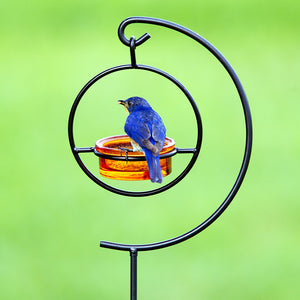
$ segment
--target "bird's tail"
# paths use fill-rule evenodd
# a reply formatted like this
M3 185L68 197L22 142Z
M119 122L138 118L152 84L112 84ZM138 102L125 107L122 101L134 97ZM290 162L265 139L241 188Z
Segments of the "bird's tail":
M153 154L150 150L146 149L144 149L145 154L149 172L151 182L156 182L161 183L162 181L162 174L160 162L159 155L155 156Z

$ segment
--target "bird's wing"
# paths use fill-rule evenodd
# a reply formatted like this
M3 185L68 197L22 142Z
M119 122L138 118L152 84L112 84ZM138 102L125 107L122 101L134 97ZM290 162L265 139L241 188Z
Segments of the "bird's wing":
M156 113L153 119L152 126L152 136L155 142L155 145L157 154L159 154L159 153L161 150L163 148L166 135L166 129L164 125L160 116Z
M163 146L165 138L165 133L166 131L162 121L159 115L153 111L151 114L146 116L142 114L138 114L132 113L129 115L125 125L125 130L129 137L133 139L136 142L143 148L149 149L155 156L159 154Z
M125 131L128 135L131 138L140 145L142 146L142 141L145 140L149 139L151 137L151 133L147 125L139 115L140 114L131 113L128 117L125 124Z
M159 142L163 143L165 139L166 133L166 129L164 125L160 116L156 113L155 114L153 118L152 125L152 136L155 141L155 142Z

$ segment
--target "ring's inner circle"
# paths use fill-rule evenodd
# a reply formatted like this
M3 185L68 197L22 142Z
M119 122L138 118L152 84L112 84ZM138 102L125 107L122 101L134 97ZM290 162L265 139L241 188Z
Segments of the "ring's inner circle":
M166 72L150 66L139 65L139 69L134 69L129 65L122 65L103 71L92 79L81 91L74 102L73 111L74 116L70 118L77 129L74 143L75 147L91 146L91 141L94 137L94 142L100 138L115 134L122 134L127 114L117 104L117 100L124 99L134 96L140 96L148 100L154 110L160 114L164 121L169 136L173 135L178 148L194 148L195 152L191 154L184 154L176 155L177 163L174 158L173 165L177 165L173 172L172 176L166 177L162 185L156 185L150 182L145 182L141 184L120 182L116 183L94 175L98 173L92 164L83 159L83 154L75 154L77 161L86 174L99 185L113 192L129 196L147 196L162 192L177 184L192 168L200 151L202 136L202 124L200 114L193 98L187 89L176 79ZM179 125L178 120L182 118L182 109L188 116L183 124ZM186 132L190 133L187 138ZM73 129L70 134L73 136ZM80 110L76 110L80 105Z

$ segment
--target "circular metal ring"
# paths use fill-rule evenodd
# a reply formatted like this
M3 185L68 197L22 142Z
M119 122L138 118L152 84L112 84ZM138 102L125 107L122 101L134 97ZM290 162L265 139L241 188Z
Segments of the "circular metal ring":
M68 130L69 141L74 157L81 168L89 178L102 187L114 193L126 196L138 197L154 195L165 191L178 183L186 176L193 166L196 161L200 151L202 140L202 122L198 108L193 98L187 89L175 78L169 74L161 70L151 66L145 65L138 65L134 66L127 64L125 65L120 65L106 70L100 73L90 80L81 90L77 96L72 106L69 117ZM173 180L167 184L159 188L151 190L137 192L118 189L107 184L102 181L91 172L84 164L80 157L75 144L73 132L73 126L75 113L80 101L89 88L100 79L112 73L129 69L151 71L168 79L176 85L186 96L191 104L196 117L197 127L197 142L190 161L184 170Z

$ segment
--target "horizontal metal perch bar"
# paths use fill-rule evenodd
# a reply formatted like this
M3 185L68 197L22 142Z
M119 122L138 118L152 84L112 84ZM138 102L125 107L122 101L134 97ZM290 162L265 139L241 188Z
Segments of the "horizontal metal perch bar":
M105 158L113 160L128 161L144 161L146 160L145 156L137 157L127 156L122 156L122 153L124 153L124 151L120 150L120 156L116 156L99 153L95 148L96 147L84 147L80 148L76 147L75 146L74 151L78 153L83 153L94 152L95 155L99 157ZM177 148L175 147L173 151L160 155L160 158L165 158L173 156L179 153L179 154L190 153L194 154L197 150L196 148Z

